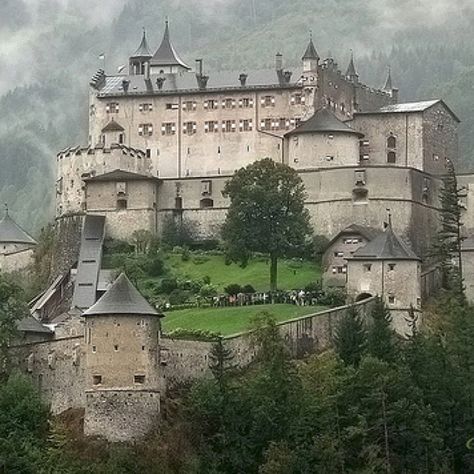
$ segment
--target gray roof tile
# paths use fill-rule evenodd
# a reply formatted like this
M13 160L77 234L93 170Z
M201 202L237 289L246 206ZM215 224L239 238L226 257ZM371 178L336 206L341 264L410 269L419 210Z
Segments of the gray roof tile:
M0 222L0 243L10 243L29 244L34 245L38 243L12 219L7 210L5 215Z
M168 21L166 21L165 32L161 43L159 47L151 59L150 64L152 65L159 66L163 65L164 66L178 65L187 69L190 69L179 56L172 44L170 38Z
M152 315L161 316L146 300L132 284L123 272L115 281L102 297L90 308L84 314L84 316L125 314L138 315Z

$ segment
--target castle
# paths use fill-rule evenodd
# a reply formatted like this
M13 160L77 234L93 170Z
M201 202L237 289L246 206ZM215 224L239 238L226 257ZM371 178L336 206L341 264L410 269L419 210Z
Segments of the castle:
M180 57L172 44L168 22L162 42L153 55L144 32L138 50L129 58L129 74L112 76L99 69L89 84L89 144L62 150L57 156L56 211L58 242L52 286L33 303L32 316L20 324L23 337L13 349L26 371L32 374L56 413L72 407L85 407L85 431L115 440L133 439L145 434L157 417L166 388L206 374L211 343L175 340L160 336L160 314L144 300L123 274L112 285L104 284L101 271L102 246L105 238L129 240L135 231L146 230L158 236L169 218L193 223L202 239L217 238L230 202L220 192L235 170L265 156L295 168L306 186L306 203L315 233L331 239L323 259L325 285L345 286L358 301L362 312L368 309L375 295L381 295L394 315L394 326L404 334L406 310L420 310L423 298L436 290L439 281L427 253L439 225L439 193L447 161L458 162L457 128L459 120L442 99L398 104L398 90L393 87L390 70L382 90L371 89L359 80L353 56L344 74L332 58L321 60L311 37L297 69L284 68L282 55L277 53L273 70L207 72L202 59L197 60L194 72ZM296 355L327 347L342 308L323 315L302 319L280 326ZM474 226L469 207L474 176L465 174L457 179L464 190L464 232L469 236ZM462 250L468 262L464 267L469 299L474 299L474 248L468 239ZM242 367L252 359L253 352L247 341L240 337L227 340Z

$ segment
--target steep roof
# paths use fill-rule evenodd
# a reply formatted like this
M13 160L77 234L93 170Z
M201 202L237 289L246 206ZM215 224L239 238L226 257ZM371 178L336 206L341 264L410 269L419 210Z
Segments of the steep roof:
M102 132L107 132L116 131L120 131L118 132L124 131L124 128L113 119L102 129Z
M389 67L388 69L387 76L385 84L382 89L382 90L387 92L391 92L393 88L392 83L391 72L391 68Z
M303 60L310 59L314 59L318 61L319 57L311 37L308 44L308 45L302 58Z
M358 249L350 259L367 260L421 260L395 233L394 233L390 224L385 231L372 240L365 246Z
M42 324L33 317L28 315L26 318L19 320L16 324L18 331L23 332L43 333L47 334L51 334L52 332L50 329Z
M83 180L89 182L102 181L126 181L149 180L159 180L155 177L150 175L141 174L117 169L112 171L89 178Z
M29 244L34 245L38 243L12 219L9 214L7 209L3 218L0 222L0 243L10 243Z
M105 315L123 314L138 315L152 315L161 316L145 299L132 284L124 273L122 273L99 300L90 308L84 314L84 316Z
M172 44L170 39L169 26L168 21L166 21L164 35L161 43L159 47L151 59L150 64L160 66L160 65L167 66L177 65L189 70L191 68L187 65L184 62L179 56Z
M382 233L381 230L370 227L357 224L352 224L339 232L332 238L327 246L327 249L337 240L343 235L358 234L370 241Z
M138 48L132 56L131 58L151 58L152 54L149 48L148 43L146 37L146 32L144 27L141 42Z
M290 135L304 133L313 133L317 132L328 133L344 133L355 134L361 137L364 135L350 127L336 117L332 112L324 108L318 110L312 117L302 123L296 128L285 135Z
M346 71L346 77L351 77L358 76L357 72L356 71L354 63L353 55L351 52L351 56L350 61L348 67Z

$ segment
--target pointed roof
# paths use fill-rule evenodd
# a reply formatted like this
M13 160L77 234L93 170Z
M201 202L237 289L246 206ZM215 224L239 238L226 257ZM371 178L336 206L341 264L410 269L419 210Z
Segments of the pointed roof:
M311 35L310 38L308 45L304 54L302 58L303 60L310 59L319 60L320 58L313 43Z
M147 175L123 170L119 169L115 169L115 170L98 175L88 178L83 180L87 182L104 181L131 181L148 180L159 181L159 179L151 175Z
M352 255L351 259L358 260L419 260L421 259L394 233L391 225L389 224L385 231L372 240L365 246L360 248Z
M355 134L361 137L364 135L350 127L340 120L330 111L328 109L322 108L317 111L312 117L302 123L296 128L285 135L290 135L304 133L313 133L317 132L326 133L342 133Z
M42 324L32 316L29 316L17 321L16 326L18 331L22 332L43 333L48 334L52 334L51 329L46 326Z
M161 66L159 65L168 66L177 65L189 70L191 69L179 56L173 46L170 39L169 26L168 21L166 21L165 26L165 30L163 38L161 43L159 47L153 56L150 62L152 65Z
M382 230L377 229L370 227L357 224L352 224L337 233L330 241L325 248L327 249L332 246L334 242L344 235L351 235L356 234L360 235L369 241L373 239L377 236L382 233Z
M348 77L350 78L358 75L356 71L354 63L353 53L351 50L351 55L350 60L346 73L346 77Z
M393 90L392 83L391 73L391 69L389 66L388 69L386 81L384 86L382 89L383 91L390 92Z
M121 273L120 275L100 299L84 313L84 316L105 315L123 314L138 315L152 315L161 316L146 300L132 284L125 274Z
M34 239L15 222L10 216L8 212L8 208L6 208L4 217L0 222L0 243L14 243L36 245L37 243Z
M124 131L124 128L119 124L112 118L110 122L102 129L102 132L121 131Z
M135 52L131 57L132 58L151 58L152 56L146 37L146 32L144 27L143 29L143 33L142 37L141 42L138 48Z

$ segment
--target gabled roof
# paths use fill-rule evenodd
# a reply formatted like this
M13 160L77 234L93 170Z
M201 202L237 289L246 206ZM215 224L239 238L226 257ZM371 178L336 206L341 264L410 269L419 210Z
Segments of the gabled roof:
M164 35L161 43L159 47L151 59L150 64L157 66L168 66L177 65L189 70L191 69L179 56L173 46L170 39L169 26L168 21L166 21Z
M344 133L355 134L361 137L364 135L351 128L335 116L332 112L324 108L319 110L310 118L302 123L296 128L285 135L290 135L304 133L313 133L317 132L328 133Z
M151 315L162 316L152 307L132 284L123 272L115 281L102 297L90 308L84 314L84 316L105 315L127 314L134 315Z
M371 241L365 246L358 249L350 259L359 260L421 260L395 233L394 233L390 224L386 230Z
M7 209L3 218L0 222L0 243L12 243L27 244L36 245L37 243L34 239L15 222L10 216Z
M42 324L33 317L28 315L26 318L19 320L16 324L18 331L23 332L43 333L47 334L51 334L52 332L50 329Z
M336 234L327 245L327 249L332 246L334 242L344 235L351 235L356 234L360 235L369 241L370 241L382 233L382 230L377 229L370 227L356 224L352 224L345 228Z
M144 27L141 42L138 48L135 52L131 57L132 58L151 58L152 54L149 48L148 43L146 37L146 32Z
M116 131L120 131L118 132L124 131L124 128L113 119L102 129L102 132L107 132Z
M149 180L154 180L158 181L158 178L154 177L154 176L142 174L116 169L116 170L84 179L84 181L88 182L103 181L126 181Z
M304 54L302 58L303 60L310 59L314 59L318 61L319 57L311 37L308 44L308 45Z
M360 112L356 112L355 115L370 115L375 114L398 113L418 113L423 112L427 110L440 102L453 117L457 122L460 122L459 118L456 115L446 104L443 100L439 99L432 100L394 104L385 106L373 111Z

